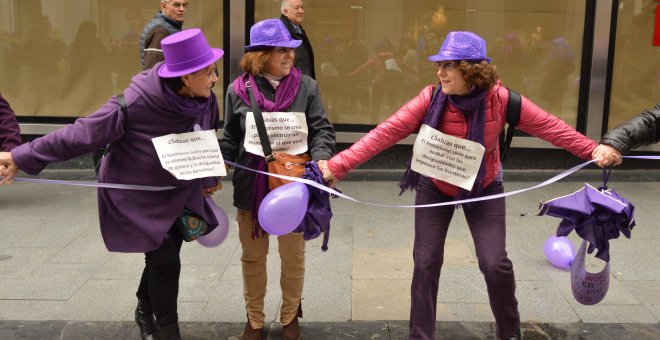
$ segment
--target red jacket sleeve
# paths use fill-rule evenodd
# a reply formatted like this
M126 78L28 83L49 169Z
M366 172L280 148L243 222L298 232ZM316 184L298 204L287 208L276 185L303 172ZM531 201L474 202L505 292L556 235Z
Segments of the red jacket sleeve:
M336 155L328 161L328 165L333 174L337 179L341 179L346 176L349 171L369 160L374 156L395 144L399 141L416 132L421 125L431 100L434 88L433 86L428 86L420 92L420 94L402 106L399 110L386 120L379 124L372 130L349 148Z
M519 123L516 127L524 132L544 140L552 144L557 147L564 149L576 156L583 159L591 159L591 153L598 143L592 140L577 131L559 118L547 112L522 95L521 100L521 114Z

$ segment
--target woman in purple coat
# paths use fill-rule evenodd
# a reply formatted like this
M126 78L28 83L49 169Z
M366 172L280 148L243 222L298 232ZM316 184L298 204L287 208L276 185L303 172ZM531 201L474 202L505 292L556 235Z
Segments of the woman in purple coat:
M164 135L191 132L197 124L204 130L217 129L219 115L217 100L211 89L218 79L216 62L223 54L223 50L211 48L200 29L189 29L172 35L161 41L165 60L149 70L134 76L130 85L124 92L127 114L123 114L115 96L90 116L78 119L75 123L15 148L10 152L0 152L0 163L6 167L0 175L5 177L0 184L11 180L19 169L33 175L38 174L49 163L67 160L96 150L112 142L111 150L103 157L98 178L100 182L157 186L175 186L173 190L156 192L134 190L98 189L98 202L100 225L104 241L109 252L145 252L145 266L137 293L138 303L135 314L143 339L179 339L177 303L182 237L173 226L175 219L185 208L198 214L209 224L209 229L215 228L219 223L204 198L218 189L217 178L205 178L190 180L178 180L162 167L151 139Z
M19 126L14 113L9 104L2 96L0 92L0 151L9 151L21 143L20 132ZM5 166L0 165L0 175Z

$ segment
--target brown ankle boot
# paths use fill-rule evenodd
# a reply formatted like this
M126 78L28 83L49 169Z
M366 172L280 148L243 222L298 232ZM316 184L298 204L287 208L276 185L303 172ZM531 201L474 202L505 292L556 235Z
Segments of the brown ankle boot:
M249 319L246 323L244 330L243 336L243 340L260 340L262 334L263 328L254 329L251 325Z
M298 317L295 317L291 323L287 325L283 326L282 337L282 339L287 340L298 340L301 338L299 322L298 321Z

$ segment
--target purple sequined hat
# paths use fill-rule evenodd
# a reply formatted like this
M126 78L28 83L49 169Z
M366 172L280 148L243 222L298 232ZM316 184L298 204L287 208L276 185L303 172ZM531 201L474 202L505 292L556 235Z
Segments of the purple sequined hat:
M224 53L223 49L211 48L201 30L197 28L191 28L168 36L161 41L162 48L165 61L158 70L158 75L163 78L172 78L192 73L210 65L218 60Z
M486 43L482 38L474 33L465 31L455 31L448 34L438 52L438 54L430 56L426 59L433 62L459 60L463 60L475 62L479 62L485 59L489 64L492 58L486 57Z
M266 19L253 25L250 30L250 45L245 47L247 51L256 50L266 47L274 47L297 48L302 42L302 40L293 39L283 22L279 19Z

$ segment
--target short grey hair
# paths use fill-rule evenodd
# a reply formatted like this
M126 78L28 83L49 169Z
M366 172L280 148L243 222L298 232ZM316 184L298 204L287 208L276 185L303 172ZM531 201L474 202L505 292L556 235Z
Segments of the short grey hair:
M281 5L281 11L283 15L283 13L285 8L289 7L290 5L290 1L288 0L282 0Z

